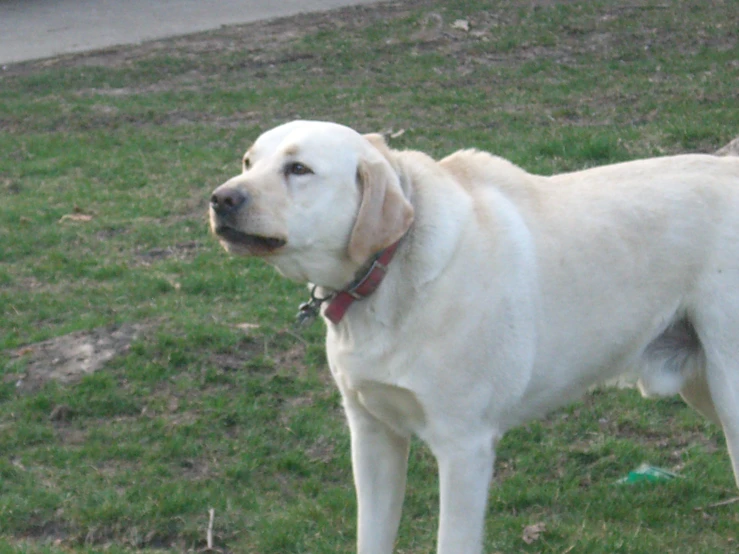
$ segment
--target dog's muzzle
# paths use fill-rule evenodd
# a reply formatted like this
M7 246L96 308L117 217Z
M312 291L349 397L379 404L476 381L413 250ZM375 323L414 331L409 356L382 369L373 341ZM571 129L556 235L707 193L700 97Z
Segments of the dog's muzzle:
M286 240L279 237L273 237L247 233L242 230L238 221L244 219L243 211L249 206L249 194L232 187L219 187L212 194L210 200L210 206L212 214L212 227L214 232L222 241L245 248L251 255L265 255L270 254L286 245Z
M220 187L213 192L210 201L210 206L213 211L219 218L226 219L231 218L247 204L248 194L241 191L235 188L229 187Z

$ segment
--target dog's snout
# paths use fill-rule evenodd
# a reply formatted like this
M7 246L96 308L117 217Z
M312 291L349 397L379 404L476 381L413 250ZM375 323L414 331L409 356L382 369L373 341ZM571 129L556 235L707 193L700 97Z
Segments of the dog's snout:
M241 208L247 201L247 195L236 188L228 187L219 187L212 195L210 199L210 204L213 210L219 215L224 216L233 214Z

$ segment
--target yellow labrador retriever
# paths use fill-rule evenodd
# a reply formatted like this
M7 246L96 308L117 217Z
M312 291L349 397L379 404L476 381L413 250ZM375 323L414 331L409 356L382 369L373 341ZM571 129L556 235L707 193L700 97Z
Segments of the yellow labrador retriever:
M480 151L461 150L437 162L421 152L390 150L379 135L361 135L349 128L328 122L295 121L263 133L244 156L243 172L213 191L209 215L212 229L229 252L262 257L290 279L314 284L311 302L302 307L306 315L319 308L327 323L327 350L330 369L342 395L351 434L353 468L358 499L358 551L363 554L392 553L402 508L410 436L415 434L428 444L438 462L440 486L439 554L479 554L496 443L509 428L547 413L600 382L632 376L644 395L681 395L691 405L724 428L735 476L739 476L739 158L689 155L641 160L548 177L532 175L505 160Z

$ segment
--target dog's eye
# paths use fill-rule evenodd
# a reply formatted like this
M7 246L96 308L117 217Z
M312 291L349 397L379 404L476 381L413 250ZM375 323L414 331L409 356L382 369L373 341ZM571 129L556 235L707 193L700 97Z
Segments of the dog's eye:
M310 168L298 162L293 162L287 164L284 169L285 175L301 175L312 174L313 172Z
M248 170L249 169L251 164L249 158L244 158L243 161L243 167L244 171Z

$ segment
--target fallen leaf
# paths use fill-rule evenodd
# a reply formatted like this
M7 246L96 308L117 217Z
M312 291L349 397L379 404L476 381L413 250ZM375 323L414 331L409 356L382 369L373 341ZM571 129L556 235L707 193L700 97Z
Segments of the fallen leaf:
M466 32L468 32L470 28L470 25L468 20L460 19L456 19L452 24L452 28L465 31Z
M540 522L535 524L527 526L524 529L522 539L527 544L531 544L539 539L541 535L545 532L546 528L546 523Z
M60 218L59 223L67 220L71 221L84 222L88 222L92 220L93 216L86 214L76 213L71 214L65 214Z
M247 332L251 330L257 329L261 326L259 324L251 323L241 323L236 325L236 329L237 328Z

